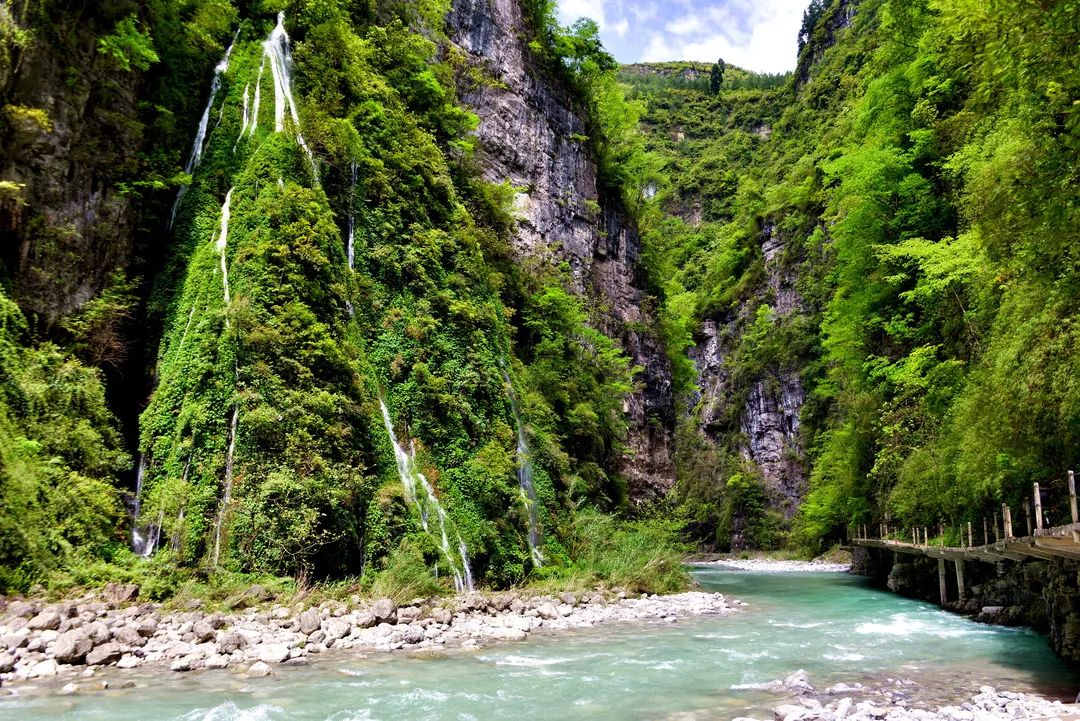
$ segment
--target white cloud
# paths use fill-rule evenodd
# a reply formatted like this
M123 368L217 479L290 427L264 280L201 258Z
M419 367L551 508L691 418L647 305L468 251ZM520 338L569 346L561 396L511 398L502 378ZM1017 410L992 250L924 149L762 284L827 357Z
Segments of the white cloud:
M654 0L560 0L560 21L568 23L582 16L596 19L607 47L623 62L674 60L694 60L711 62L721 57L729 63L760 72L785 72L795 66L797 36L804 10L809 0L662 0L658 3Z

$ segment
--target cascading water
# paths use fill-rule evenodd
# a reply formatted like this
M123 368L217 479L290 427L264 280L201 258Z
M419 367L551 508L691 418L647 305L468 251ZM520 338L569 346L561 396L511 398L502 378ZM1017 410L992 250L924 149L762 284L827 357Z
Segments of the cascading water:
M233 150L234 154L238 146L247 131L250 120L249 109L250 85L245 85L242 106L242 126L239 134L234 144Z
M538 567L543 565L542 544L538 515L538 503L533 482L533 468L523 422L511 380L505 369L503 373L517 428L517 460L519 485L522 492L522 498L527 510L529 520L528 541L533 562Z
M347 256L348 268L353 271L355 254L354 246L355 232L355 213L354 209L355 201L355 191L358 174L358 167L355 161L352 161L350 165L350 175L351 181L349 199L348 225L347 230Z
M146 557L153 553L155 530L153 525L146 528L140 528L139 524L141 512L141 496L144 479L148 464L145 455L140 455L136 473L136 489L132 509L132 527L131 546L133 551L140 556Z
M223 286L223 296L225 307L230 303L230 293L226 253L228 232L231 215L231 196L234 188L230 188L226 195L221 211L220 230L215 246L220 258ZM228 326L228 320L226 316L226 326Z
M397 469L408 500L417 506L425 532L431 533L429 526L429 510L434 509L438 526L440 547L453 575L455 588L459 592L475 590L466 546L463 540L457 535L458 546L456 555L450 543L447 531L449 519L426 476L417 469L413 449L406 450L399 442L393 429L393 423L384 400L380 396L380 404L383 420L394 450ZM422 499L417 495L417 483L425 493Z
M296 104L291 91L291 71L292 61L289 47L290 39L284 28L284 12L279 12L276 25L267 40L263 43L264 59L269 61L274 82L275 102L274 114L275 122L275 132L282 132L284 128L286 110L289 114L295 127L296 139L307 156L313 172L317 176L312 152L300 132L300 123Z
M264 73L266 62L265 53L262 58L255 88L252 109L249 135L254 137L257 127L261 102L261 81Z
M217 566L219 562L222 533L223 518L230 502L233 478L235 447L238 422L238 405L234 405L229 428L225 470L225 478L224 489L218 514L215 521L213 554L212 559L212 565Z
M210 114L217 94L220 88L222 77L228 68L230 56L239 33L238 29L223 58L215 68L208 100L198 126L196 134L188 160L185 166L185 173L191 175L200 163L205 144ZM173 204L168 228L172 227L181 201L185 194L188 186L182 185Z

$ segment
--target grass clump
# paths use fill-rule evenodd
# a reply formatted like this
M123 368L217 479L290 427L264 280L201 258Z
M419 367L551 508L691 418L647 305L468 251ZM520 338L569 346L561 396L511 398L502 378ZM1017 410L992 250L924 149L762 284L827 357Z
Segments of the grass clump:
M399 604L408 602L417 598L426 598L444 594L446 589L431 573L425 562L423 552L419 544L411 539L406 539L389 555L384 569L376 574L370 588L371 595L376 598L390 598Z

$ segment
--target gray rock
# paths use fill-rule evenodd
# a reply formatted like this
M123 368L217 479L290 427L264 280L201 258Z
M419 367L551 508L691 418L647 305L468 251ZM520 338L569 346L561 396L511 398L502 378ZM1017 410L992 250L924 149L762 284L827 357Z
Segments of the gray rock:
M246 636L234 631L226 636L222 641L219 647L222 653L232 653L236 651L247 647L249 642Z
M9 653L0 653L0 673L8 673L14 670L15 662L15 657Z
M410 624L420 619L422 615L422 609L415 606L406 606L398 609L397 612L397 622L401 624Z
M24 646L28 643L29 637L28 635L18 634L8 634L0 638L0 648L5 648L11 650L15 650Z
M14 601L9 603L6 609L6 616L11 617L29 619L39 612L40 608L37 604L26 601Z
M401 627L395 632L395 640L404 644L417 644L424 640L424 633L423 629L417 626L410 625Z
M799 669L788 676L783 680L783 686L788 689L794 691L800 695L811 694L815 691L814 687L810 684L807 672L803 669Z
M122 649L119 643L115 642L107 642L92 649L86 656L86 663L90 665L103 665L112 664L118 662L123 656Z
M110 630L104 622L100 621L94 621L83 626L83 630L95 645L102 644L110 640L112 635Z
M52 647L52 654L59 663L70 664L79 664L84 662L86 655L93 649L93 643L90 637L81 630L73 630L61 634L54 643Z
M230 657L223 654L214 654L206 659L203 665L208 669L223 669L228 667L230 663Z
M350 633L351 627L349 623L341 619L329 619L324 630L327 642L336 641L344 637Z
M430 617L435 623L447 624L451 623L453 618L453 614L450 609L442 608L435 608L430 612Z
M145 617L140 621L136 627L137 632L142 636L148 638L152 637L157 631L158 627L158 623L156 619L152 617Z
M306 635L310 635L319 629L321 625L321 615L317 608L310 608L299 616L299 626L300 632Z
M59 614L50 609L46 609L29 620L26 627L32 630L53 630L59 628L61 621Z
M104 590L104 595L107 600L117 604L128 603L134 601L138 596L140 588L135 584L124 584L108 583Z
M46 659L34 664L30 669L27 675L28 678L40 678L56 676L59 670L57 663L54 659Z
M388 622L395 620L396 605L393 600L387 598L377 599L371 607L371 611L377 623Z
M247 591L245 595L257 602L267 602L273 600L274 596L273 593L260 584L257 584L250 587Z
M191 631L196 643L203 643L211 640L215 638L216 634L215 630L211 624L204 619L194 622Z
M369 611L362 610L355 613L355 621L354 625L359 628L369 628L376 625L378 622L374 614Z
M178 672L185 672L193 670L200 667L202 662L202 657L189 655L175 659L170 665L170 670Z
M550 620L558 618L560 615L558 611L554 605L550 603L543 603L536 610L540 617L546 620Z
M577 598L573 592L565 591L559 594L559 598L561 602L570 606L577 606Z
M279 663L290 657L290 650L285 644L263 644L255 648L258 660L267 663Z
M124 625L113 630L113 639L127 646L134 647L142 647L147 643L147 639L139 633L136 627L128 625Z
M248 675L255 677L264 677L272 674L272 670L270 666L261 661L258 661L249 667L247 671Z

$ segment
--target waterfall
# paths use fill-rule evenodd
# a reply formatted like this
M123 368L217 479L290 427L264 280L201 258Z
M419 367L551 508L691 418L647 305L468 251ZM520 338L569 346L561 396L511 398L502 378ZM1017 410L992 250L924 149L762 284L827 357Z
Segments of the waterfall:
M230 56L239 33L238 29L223 58L215 67L208 100L200 120L196 134L188 160L185 166L185 173L191 175L200 163L204 148L211 109L221 85L222 76L228 68ZM172 228L177 211L188 186L182 185L173 204L168 227Z
M239 143L243 138L247 130L250 121L249 112L249 93L250 85L246 84L244 89L242 109L242 126L239 134L234 144L233 151L235 153Z
M358 174L358 168L355 160L350 163L350 173L351 179L349 199L349 205L347 235L347 255L348 269L354 270L354 259L355 253L354 249L355 227L355 190Z
M234 405L229 428L226 458L224 491L222 497L218 515L215 522L214 541L212 560L212 566L217 566L219 562L223 519L229 503L230 503L233 478L235 446L238 421L238 404Z
M456 553L451 545L447 531L449 519L426 476L417 469L415 459L415 451L411 448L407 449L400 444L393 429L393 423L384 400L380 396L380 404L383 420L394 450L398 474L402 482L407 499L417 506L425 532L432 533L429 524L429 511L434 509L437 523L440 547L453 575L455 588L458 592L473 591L474 587L466 546L463 540L457 535L458 548ZM417 494L417 484L425 493L422 499Z
M265 54L262 58L256 84L252 109L251 120L249 135L254 136L257 127L261 102L261 80L265 69L266 59Z
M503 375L508 389L508 393L517 429L517 460L519 484L529 520L528 542L533 562L537 567L542 566L543 560L538 513L538 503L533 482L533 468L524 426L511 380L508 373L504 370Z
M269 62L274 82L275 105L274 109L275 133L284 131L285 114L287 110L296 129L296 140L307 156L313 172L316 176L313 154L300 132L300 123L296 104L291 91L291 70L292 60L289 47L290 39L284 28L284 12L279 12L276 25L267 40L263 43L264 57Z
M230 302L230 294L226 253L228 231L231 214L231 195L234 188L230 188L225 198L221 211L220 232L216 241L216 249L220 258L220 265L222 274L224 303L227 308ZM228 328L228 319L226 316L226 325Z
M134 500L132 506L132 519L131 548L137 554L144 557L149 555L152 550L148 537L152 532L152 528L146 529L140 529L139 524L141 512L141 496L144 479L148 464L145 455L140 454L136 472L136 487Z

